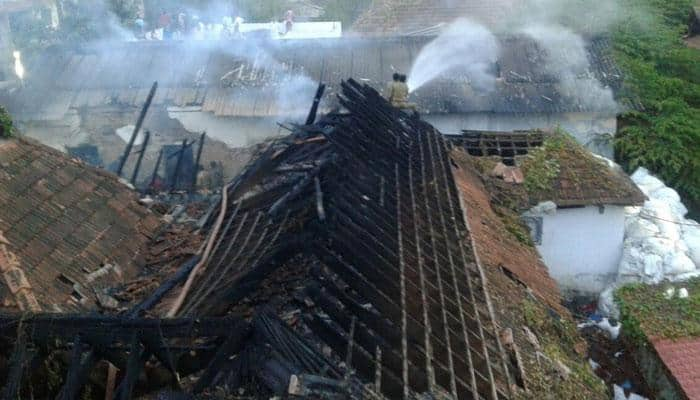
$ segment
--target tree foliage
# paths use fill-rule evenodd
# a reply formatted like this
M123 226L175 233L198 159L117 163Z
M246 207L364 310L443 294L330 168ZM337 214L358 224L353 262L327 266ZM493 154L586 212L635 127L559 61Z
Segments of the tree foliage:
M60 23L58 28L53 28L45 15L38 19L35 10L13 14L10 21L12 26L14 47L23 52L26 59L31 59L34 54L41 52L50 46L58 44L76 46L96 40L121 35L130 35L126 27L133 23L138 13L138 7L135 0L80 0L76 1L60 0L58 6Z
M692 0L642 0L634 2L637 11L619 25L614 35L615 51L618 62L626 72L626 81L623 93L628 99L641 104L643 110L631 112L623 116L622 126L616 141L616 151L619 159L628 170L643 166L649 169L682 194L691 204L700 205L700 51L686 47L682 37L686 31Z
M372 2L371 0L356 0L352 1L342 0L329 0L324 8L324 13L322 17L325 20L341 21L343 25L343 30L348 30L359 16L368 9Z
M14 132L13 122L11 117L7 111L0 105L0 138L8 138L13 136Z

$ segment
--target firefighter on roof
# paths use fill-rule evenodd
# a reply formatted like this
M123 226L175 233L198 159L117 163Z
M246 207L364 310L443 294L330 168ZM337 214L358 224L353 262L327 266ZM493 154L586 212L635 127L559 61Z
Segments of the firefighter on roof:
M406 76L398 73L393 73L393 81L388 84L387 97L392 106L400 109L416 111L417 108L415 104L408 102L409 93L409 89L406 83Z

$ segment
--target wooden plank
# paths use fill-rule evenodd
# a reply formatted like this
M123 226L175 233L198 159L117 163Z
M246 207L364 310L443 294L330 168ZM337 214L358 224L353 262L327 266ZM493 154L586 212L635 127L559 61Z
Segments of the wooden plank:
M19 327L20 332L16 341L10 362L10 366L5 385L0 395L0 399L5 400L14 400L19 398L19 390L21 386L21 383L27 351L26 347L27 345L25 336L21 331L22 327Z
M131 341L129 357L127 363L126 374L121 383L117 391L117 398L120 400L130 400L138 378L141 372L143 366L142 357L142 347L135 333Z
M231 329L231 333L225 342L221 346L195 385L193 391L195 393L200 393L209 387L216 376L228 361L231 355L238 353L249 336L251 332L251 326L247 321L242 321Z

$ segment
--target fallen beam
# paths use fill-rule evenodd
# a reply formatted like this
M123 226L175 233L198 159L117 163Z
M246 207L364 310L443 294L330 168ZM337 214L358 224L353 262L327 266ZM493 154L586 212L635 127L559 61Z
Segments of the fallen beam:
M189 318L167 319L143 318L129 318L122 316L97 316L75 315L35 314L37 315L10 316L4 315L0 317L0 334L15 336L18 329L22 329L26 332L28 341L40 341L47 338L73 339L79 334L86 337L103 336L119 340L129 340L135 331L142 335L161 335L166 338L207 337L228 336L233 328L243 319L237 316L218 318Z

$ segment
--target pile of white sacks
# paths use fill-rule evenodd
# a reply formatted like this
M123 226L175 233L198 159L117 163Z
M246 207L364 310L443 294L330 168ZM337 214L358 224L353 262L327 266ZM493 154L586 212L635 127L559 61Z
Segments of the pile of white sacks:
M681 202L678 194L643 168L639 168L631 177L648 198L643 207L629 207L626 211L625 239L622 259L619 268L617 281L600 294L599 310L602 314L617 317L619 313L613 302L613 291L621 285L637 282L649 284L656 284L666 280L674 282L684 281L696 277L700 277L700 223L686 218L687 209Z

